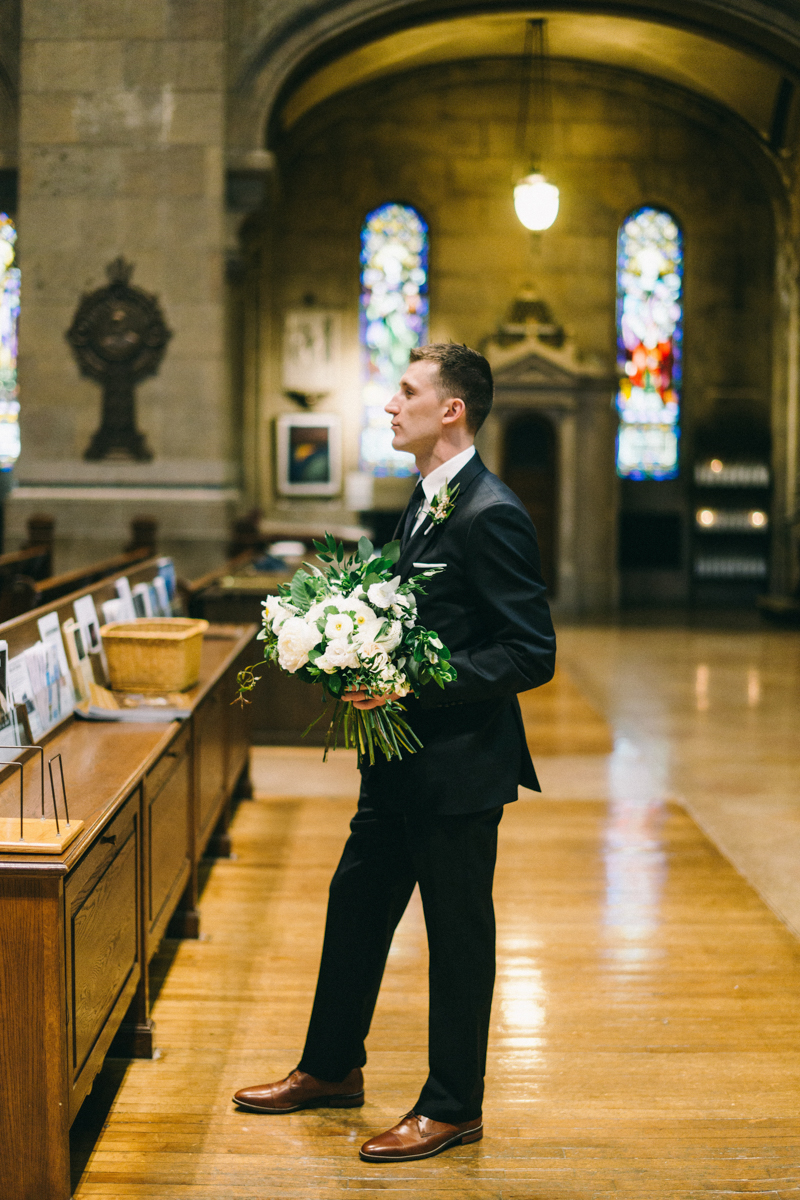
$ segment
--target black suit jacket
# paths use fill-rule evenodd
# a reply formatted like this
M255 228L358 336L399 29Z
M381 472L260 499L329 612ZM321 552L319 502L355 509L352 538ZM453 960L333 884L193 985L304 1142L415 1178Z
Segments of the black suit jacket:
M545 595L535 529L520 500L496 476L489 472L476 454L449 484L460 488L452 512L443 524L433 525L428 515L403 549L396 569L403 579L424 569L420 564L447 564L443 571L426 581L426 595L417 595L420 622L436 632L450 650L458 678L442 688L427 684L420 698L406 697L407 718L424 746L401 760L381 761L363 770L362 797L371 803L407 811L420 809L445 815L479 811L515 800L519 784L540 791L524 734L517 694L551 680L555 663L555 636Z

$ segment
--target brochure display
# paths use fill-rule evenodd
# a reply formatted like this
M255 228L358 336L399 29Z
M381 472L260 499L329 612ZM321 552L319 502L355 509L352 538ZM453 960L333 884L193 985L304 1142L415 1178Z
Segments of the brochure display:
M115 581L116 597L101 603L106 628L129 620L138 632L133 641L138 645L145 626L162 624L171 629L165 640L173 647L177 626L183 655L189 650L193 669L180 671L180 680L171 669L162 687L149 680L154 660L161 668L165 664L152 637L144 638L148 654L155 653L147 678L134 685L136 691L159 691L167 694L157 697L133 696L119 700L107 690L110 681L120 676L118 666L110 673L95 600L92 595L79 596L72 605L73 615L60 622L58 612L48 612L37 621L40 640L13 658L9 658L7 642L0 642L0 748L27 746L38 742L71 714L94 720L159 721L182 719L189 706L171 694L183 690L196 680L199 663L194 663L202 637L197 623L171 617L176 588L173 563L168 559L158 559L155 578L131 586L126 576ZM186 626L192 627L196 639L187 641Z
M45 814L44 764L44 750L40 745L28 748L39 753L40 760L41 816L24 816L24 763L18 760L0 761L0 770L10 768L19 772L19 817L0 817L0 851L12 850L18 853L60 853L78 836L85 823L81 820L70 821L62 757L59 752L48 761L53 817L48 819ZM64 820L59 819L53 765L57 760L59 765L60 783Z
M108 625L106 605L145 582L151 589L151 611L163 610L164 591L152 581L161 578L171 607L176 602L168 565L153 558L131 568L127 588L113 575L3 626L0 649L0 817L0 1074L15 1083L8 1096L0 1170L2 1200L68 1200L74 1190L70 1181L69 1129L109 1052L148 1058L154 1054L150 963L165 935L197 937L200 931L199 897L203 856L230 853L228 825L236 794L248 794L248 712L231 705L238 673L258 657L255 626L214 626L203 639L199 678L189 692L112 693L103 674L96 618ZM76 702L73 652L81 674L89 699ZM103 720L75 720L94 707L108 714ZM34 740L29 728L37 719L46 732ZM90 594L94 606L78 603Z

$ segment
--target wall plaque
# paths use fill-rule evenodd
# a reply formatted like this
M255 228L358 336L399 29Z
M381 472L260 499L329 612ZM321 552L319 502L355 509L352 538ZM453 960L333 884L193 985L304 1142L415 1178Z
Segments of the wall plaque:
M341 318L338 312L305 308L286 312L284 322L283 363L282 368L284 394L304 408L312 408L317 401L337 388L341 337Z
M158 372L171 333L166 324L156 297L129 283L135 266L119 257L107 266L108 285L82 297L66 337L71 346L82 375L101 383L103 394L101 423L84 454L85 459L125 458L148 462L153 457L145 436L136 426L135 387L142 380Z

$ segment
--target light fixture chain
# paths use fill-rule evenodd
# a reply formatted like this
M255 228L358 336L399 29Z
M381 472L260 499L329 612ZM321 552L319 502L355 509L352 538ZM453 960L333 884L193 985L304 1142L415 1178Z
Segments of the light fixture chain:
M525 160L527 153L527 135L533 79L533 65L534 41L536 21L527 21L525 27L523 55L520 73L520 86L515 144L517 154L520 160Z
M520 74L520 84L515 143L516 152L521 165L527 170L532 166L538 170L543 153L545 133L552 119L552 99L550 93L550 82L547 21L543 19L533 19L526 22L525 29L523 55ZM529 139L530 125L533 124L533 137Z

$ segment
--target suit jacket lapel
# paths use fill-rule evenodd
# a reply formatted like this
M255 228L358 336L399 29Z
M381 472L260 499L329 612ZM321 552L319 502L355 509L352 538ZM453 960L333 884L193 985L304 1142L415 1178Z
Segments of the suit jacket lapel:
M429 559L432 550L438 542L449 523L456 515L459 504L468 489L477 477L486 470L477 452L449 483L451 489L458 483L459 489L454 508L448 519L437 525L433 524L428 513L416 531L409 539L402 551L397 566L398 573L409 573L414 560L419 556Z

